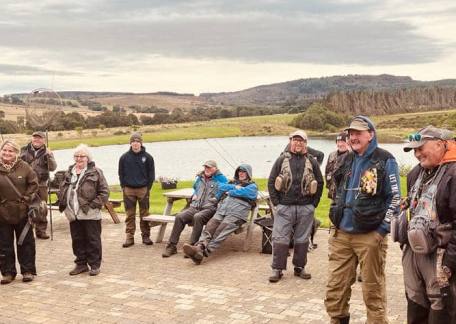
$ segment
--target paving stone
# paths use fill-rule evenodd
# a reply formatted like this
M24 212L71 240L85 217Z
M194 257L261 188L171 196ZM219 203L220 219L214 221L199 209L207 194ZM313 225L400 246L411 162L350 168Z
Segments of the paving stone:
M324 301L327 276L327 231L319 231L316 236L317 249L309 253L307 269L312 275L312 280L305 281L293 276L291 257L288 261L288 270L281 281L275 284L269 283L271 255L260 254L261 230L255 226L250 252L241 252L245 236L241 234L230 237L221 248L197 267L189 260L182 257L182 246L189 238L190 230L184 230L178 249L178 254L166 259L161 258L166 242L147 247L137 243L127 250L121 247L125 234L125 223L115 224L108 218L103 219L102 243L103 247L103 259L100 276L90 277L87 273L70 277L68 273L74 266L69 227L65 219L56 214L54 218L54 240L36 241L38 277L30 284L24 285L19 278L12 283L1 287L0 302L1 323L187 323L328 323L329 319L325 312ZM386 270L387 284L388 314L391 324L403 323L407 320L401 262L401 250L392 242L389 246ZM362 323L366 317L360 283L354 283L351 304L352 323ZM159 228L153 227L151 236L155 237ZM135 242L141 242L140 233L136 232ZM172 228L168 228L165 236L166 240Z

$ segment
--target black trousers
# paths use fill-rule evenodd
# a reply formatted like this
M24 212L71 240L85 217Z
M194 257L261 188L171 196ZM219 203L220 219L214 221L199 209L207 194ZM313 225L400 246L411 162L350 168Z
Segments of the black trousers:
M70 223L70 229L72 240L73 253L76 257L74 262L79 265L84 265L88 264L91 268L99 268L101 264L102 255L101 232L101 220L76 220Z
M17 242L24 228L28 221L27 217L17 224L11 225L13 224L0 223L0 254L6 255L1 266L1 271L2 275L11 275L16 276L17 272L15 264L16 262L16 258L14 244L15 236ZM21 274L28 273L36 274L36 270L35 259L36 255L35 242L32 227L30 227L21 246L18 246L16 241L17 256L20 267Z

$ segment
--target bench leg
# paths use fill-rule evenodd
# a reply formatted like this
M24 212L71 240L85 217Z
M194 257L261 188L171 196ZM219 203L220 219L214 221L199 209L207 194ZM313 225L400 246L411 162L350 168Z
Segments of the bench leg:
M253 225L249 222L247 225L246 233L246 237L244 241L243 250L245 252L247 252L250 248L252 238L252 234L253 226L250 225Z
M112 219L115 224L119 224L120 223L120 219L119 219L117 214L113 207L112 203L108 201L108 202L105 203L105 207L108 211Z
M155 241L157 243L161 243L163 240L167 224L168 223L164 223L160 225L160 228Z

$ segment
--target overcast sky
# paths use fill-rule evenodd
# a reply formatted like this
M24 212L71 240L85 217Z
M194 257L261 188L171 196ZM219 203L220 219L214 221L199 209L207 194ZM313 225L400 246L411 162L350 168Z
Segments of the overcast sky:
M241 90L253 86L303 78L351 74L382 74L408 75L417 80L429 80L456 78L456 1L452 0L377 0L199 0L195 1L149 0L80 0L76 1L42 0L1 0L0 6L0 93L27 92L40 87L62 90L117 91L147 92L168 91L197 93Z

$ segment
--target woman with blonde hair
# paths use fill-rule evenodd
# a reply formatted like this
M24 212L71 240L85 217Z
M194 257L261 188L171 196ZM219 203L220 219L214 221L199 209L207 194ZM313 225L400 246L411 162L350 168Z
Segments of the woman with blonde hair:
M19 264L23 282L29 282L33 280L36 273L35 257L36 253L35 246L35 240L29 224L28 213L29 206L38 189L38 182L36 174L28 164L19 158L20 147L13 141L9 140L4 140L0 147L0 239L1 271L2 275L1 284L9 284L14 280L17 274L14 241L16 236L17 257Z
M90 270L89 275L94 276L99 274L102 256L101 233L101 209L108 199L109 195L109 191L107 183L102 171L96 167L87 145L81 144L74 150L74 157L75 163L70 166L65 174L64 181L61 183L59 193L59 210L63 212L70 222L70 228L73 252L76 257L75 262L75 267L69 274L73 276Z

